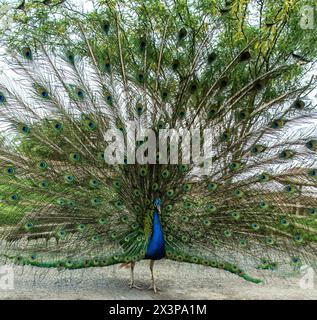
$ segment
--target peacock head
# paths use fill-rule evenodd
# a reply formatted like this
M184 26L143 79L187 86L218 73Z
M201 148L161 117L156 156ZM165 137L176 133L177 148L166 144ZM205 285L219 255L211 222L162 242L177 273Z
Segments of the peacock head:
M157 209L160 214L161 208L161 202L160 198L156 198L153 203L155 208Z

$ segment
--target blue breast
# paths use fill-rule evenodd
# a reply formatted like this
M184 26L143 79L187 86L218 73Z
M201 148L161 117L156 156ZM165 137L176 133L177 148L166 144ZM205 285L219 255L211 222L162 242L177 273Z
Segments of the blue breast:
M165 246L164 237L160 221L159 216L157 211L154 212L153 221L152 232L151 236L150 236L145 258L148 259L157 260L162 259L165 255Z

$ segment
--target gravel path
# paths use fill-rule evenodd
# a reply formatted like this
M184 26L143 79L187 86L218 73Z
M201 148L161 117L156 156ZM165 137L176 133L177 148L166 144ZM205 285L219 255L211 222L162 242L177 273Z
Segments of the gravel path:
M317 299L317 287L315 282L315 289L302 289L299 285L300 275L294 276L282 277L270 271L256 271L251 275L266 279L264 284L253 284L227 272L208 267L163 260L155 263L155 272L158 286L162 289L157 295L148 290L129 289L128 285L130 273L129 269L121 269L117 266L102 268L93 268L84 270L62 271L44 269L29 267L14 266L15 289L6 291L0 289L0 299L203 299ZM145 288L149 286L150 273L147 260L136 264L135 273L136 284Z

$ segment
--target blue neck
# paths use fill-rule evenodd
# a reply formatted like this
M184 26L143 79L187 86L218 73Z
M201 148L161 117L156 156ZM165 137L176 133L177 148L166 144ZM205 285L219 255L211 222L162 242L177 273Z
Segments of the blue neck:
M164 257L165 253L165 245L163 232L160 221L158 212L155 210L152 222L152 233L149 237L149 241L146 254L146 258L156 260L161 259Z

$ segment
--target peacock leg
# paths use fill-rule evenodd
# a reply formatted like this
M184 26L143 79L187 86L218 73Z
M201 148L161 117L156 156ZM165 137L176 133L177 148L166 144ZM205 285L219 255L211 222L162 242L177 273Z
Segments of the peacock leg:
M154 293L157 293L157 291L161 290L157 287L156 286L155 282L153 268L154 270L154 264L155 260L150 260L150 264L151 276L151 284L149 288L147 289L151 290L149 289L153 289Z
M142 289L139 286L135 285L134 280L134 272L135 262L131 262L131 266L130 264L131 270L131 278L129 286L131 288Z

